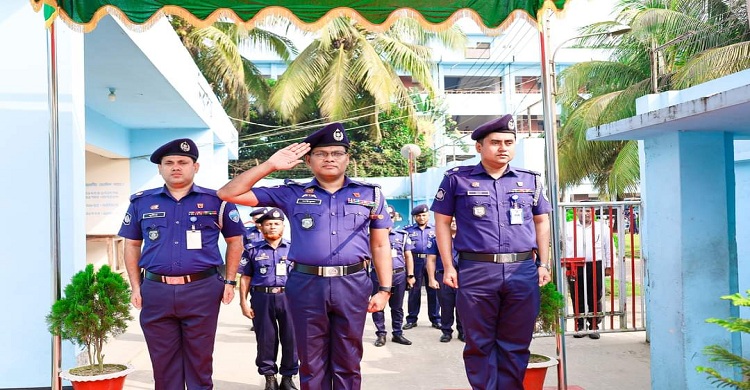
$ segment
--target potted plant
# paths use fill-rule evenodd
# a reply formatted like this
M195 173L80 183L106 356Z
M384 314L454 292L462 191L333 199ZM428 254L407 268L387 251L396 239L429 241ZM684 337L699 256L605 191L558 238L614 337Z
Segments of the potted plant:
M551 282L540 288L540 309L537 319L536 333L556 334L560 334L559 319L564 307L564 297L557 290L556 286ZM558 364L557 359L549 356L532 353L529 361L524 379L524 390L542 390L546 375L547 369Z
M64 290L64 297L54 303L46 320L50 332L81 347L85 347L88 358L89 365L75 368L61 372L60 376L71 381L74 389L122 389L126 375L133 371L132 367L119 364L104 364L103 346L110 337L122 334L127 328L127 321L133 320L130 314L130 293L128 284L120 274L114 272L106 264L95 272L93 264L88 264L85 269L75 274Z

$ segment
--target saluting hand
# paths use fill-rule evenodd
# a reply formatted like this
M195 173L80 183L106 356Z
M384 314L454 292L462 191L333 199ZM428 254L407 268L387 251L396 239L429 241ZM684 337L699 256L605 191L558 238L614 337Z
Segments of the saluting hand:
M310 144L302 142L304 143L293 143L275 152L267 161L275 170L289 170L295 167L299 164L303 162L302 157L310 151Z

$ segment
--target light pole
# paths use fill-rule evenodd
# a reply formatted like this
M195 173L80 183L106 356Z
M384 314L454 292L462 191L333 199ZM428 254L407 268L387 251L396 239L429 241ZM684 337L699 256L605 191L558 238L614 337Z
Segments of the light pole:
M414 207L414 173L416 169L416 160L421 154L421 150L419 146L415 144L405 144L401 149L401 154L408 162L409 169L410 191L410 206L409 210L412 210Z
M564 40L553 52L549 58L550 27L549 18L545 18L543 28L540 32L542 87L542 99L544 115L544 129L546 148L546 173L552 210L550 219L552 256L552 262L555 268L555 281L558 291L562 292L562 285L565 281L560 262L560 223L558 169L557 132L555 106L556 83L554 58L560 48L567 42L588 37L606 35L620 35L630 31L630 27L624 26L608 31L577 36ZM558 389L567 389L565 339L558 334L556 337L557 351L560 363L558 367ZM560 317L559 322L563 335L565 330L565 319Z

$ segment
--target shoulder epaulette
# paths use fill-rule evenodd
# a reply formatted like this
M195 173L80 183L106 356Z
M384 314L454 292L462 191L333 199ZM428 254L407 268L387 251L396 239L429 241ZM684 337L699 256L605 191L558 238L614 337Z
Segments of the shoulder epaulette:
M351 180L351 182L361 185L376 188L381 188L380 184L363 181L353 180L349 179Z
M395 229L395 231L399 233L408 235L409 234L408 231L407 231L403 229L399 228L400 229Z
M137 192L131 195L130 200L131 202L141 197L150 195L162 189L160 188L154 188L156 189L151 189Z
M531 170L522 168L513 168L516 170L521 172L528 173L534 175L541 176L541 173L536 171Z
M284 182L284 184L288 186L291 185L300 186L304 186L305 184L299 182L292 179L285 179Z
M450 176L456 173L461 172L467 172L473 170L473 166L458 166L448 170L445 172L445 176Z

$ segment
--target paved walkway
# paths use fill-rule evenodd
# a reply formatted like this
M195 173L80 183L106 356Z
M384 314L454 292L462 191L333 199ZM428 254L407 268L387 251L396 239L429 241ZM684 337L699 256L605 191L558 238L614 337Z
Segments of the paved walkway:
M439 343L440 330L431 328L425 315L418 323L418 327L403 332L414 344L407 347L390 342L379 348L372 345L375 339L374 328L371 321L366 324L364 340L365 347L362 365L364 390L399 389L415 389L434 390L470 388L465 376L461 355L463 343L455 339L448 343ZM569 389L580 388L587 390L637 390L650 388L649 351L644 332L602 334L601 340L566 338ZM222 306L214 358L214 383L217 390L262 389L263 378L258 374L254 363L256 347L254 334L249 331L250 321L241 315L237 299L229 305ZM135 366L136 371L127 377L125 390L153 389L151 365L137 317L139 313L134 311L135 320L125 333L109 344L105 350L107 362L127 362ZM544 337L533 340L531 351L555 355L555 337ZM544 387L551 389L557 389L556 370L549 370Z

